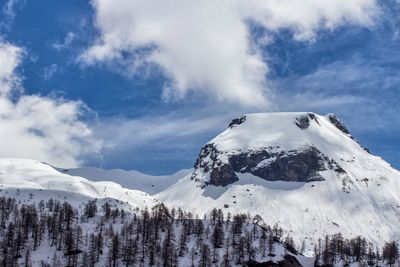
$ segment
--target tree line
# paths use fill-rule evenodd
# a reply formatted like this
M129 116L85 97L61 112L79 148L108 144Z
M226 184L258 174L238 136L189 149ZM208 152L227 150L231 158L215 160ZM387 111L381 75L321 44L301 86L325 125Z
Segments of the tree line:
M13 198L1 197L0 202L0 266L37 266L52 267L66 266L70 267L121 266L202 266L284 266L286 260L291 259L291 266L301 266L295 257L303 257L301 253L305 244L297 248L292 238L277 225L272 226L264 225L259 216L253 217L246 214L225 214L216 208L202 218L180 209L169 209L162 204L141 210L127 211L111 201L90 200L79 208L75 208L67 202L62 202L51 199L37 203L25 204ZM374 247L361 237L349 240L337 234L318 241L315 247L315 266L347 265L356 262L374 265L383 264L391 265L399 261L398 244L390 241L381 249Z

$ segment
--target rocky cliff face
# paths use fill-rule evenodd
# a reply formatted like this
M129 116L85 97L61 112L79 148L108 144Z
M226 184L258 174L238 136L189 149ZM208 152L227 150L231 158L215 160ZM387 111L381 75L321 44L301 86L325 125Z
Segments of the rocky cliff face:
M337 163L323 155L317 148L311 146L302 150L283 151L275 152L273 147L265 148L261 148L260 150L243 152L229 156L228 162L223 162L217 158L220 153L213 144L208 144L203 147L197 160L194 166L195 170L192 177L196 179L197 171L201 170L210 175L209 184L217 186L225 186L235 182L238 180L236 173L250 173L263 179L271 181L280 181L303 182L321 181L325 179L318 172L330 169L340 173L344 171Z
M212 143L208 144L201 148L200 154L194 166L195 170L193 174L192 173L192 178L196 179L196 171L202 171L205 173L209 173L210 177L210 184L218 186L225 186L232 183L237 181L238 179L232 166L228 163L224 163L220 160L218 158L220 151L218 151Z
M271 181L308 182L325 180L319 173L326 170L333 170L338 173L346 172L341 168L339 164L325 155L315 146L306 142L294 149L286 149L278 144L273 142L262 142L259 147L244 149L244 148L228 150L219 147L218 140L213 140L203 147L195 164L192 179L197 179L202 175L208 175L209 179L204 183L219 186L225 186L238 181L238 177L236 173L248 173L266 180ZM297 128L299 132L299 138L302 136L301 131L306 131L313 124L320 126L317 116L313 113L303 113L294 117L292 126ZM246 127L247 116L245 116L235 119L229 124L228 133L234 132L241 127ZM331 114L326 116L332 124L345 134L351 137L346 127L333 115ZM236 142L235 137L243 139L243 136L233 134L232 139L228 142ZM262 134L268 135L268 128L266 128L265 133L253 132L255 136ZM252 137L248 135L247 140L251 141ZM294 129L287 129L288 132ZM281 134L286 135L283 131Z

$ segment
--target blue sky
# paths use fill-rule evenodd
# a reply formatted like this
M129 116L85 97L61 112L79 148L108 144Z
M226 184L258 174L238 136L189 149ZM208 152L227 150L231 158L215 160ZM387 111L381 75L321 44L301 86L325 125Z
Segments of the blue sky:
M305 1L304 17L292 12L291 0L283 9L287 16L282 17L275 7L265 6L254 0L254 6L224 5L213 7L201 4L193 8L172 0L165 2L176 4L171 10L155 0L147 2L117 0L113 8L99 0L92 2L73 0L0 0L1 15L0 26L0 41L21 48L20 61L14 73L18 77L19 97L36 95L60 103L79 103L79 110L75 110L76 119L68 127L83 123L90 131L90 137L69 136L64 139L66 148L71 140L79 146L88 145L86 141L74 142L80 138L90 138L90 145L97 147L89 151L78 146L70 156L73 160L50 162L59 165L81 164L109 168L133 169L154 174L164 174L192 166L202 145L226 127L230 120L244 113L278 111L308 111L337 114L360 142L374 153L399 168L400 132L400 35L399 2L359 0L360 6L346 6L345 1L337 1L337 6L327 7L336 12L332 14L321 9L320 0ZM59 155L46 151L36 157L50 161ZM269 13L267 19L253 8ZM31 156L36 156L34 148Z

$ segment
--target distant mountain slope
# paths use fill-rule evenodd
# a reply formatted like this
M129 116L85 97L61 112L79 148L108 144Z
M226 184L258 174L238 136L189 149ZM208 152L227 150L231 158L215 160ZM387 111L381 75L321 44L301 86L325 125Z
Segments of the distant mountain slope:
M97 168L83 167L84 168L68 169L57 169L61 172L70 175L75 176L79 176L83 177L92 181L111 181L120 184L122 187L127 188L143 191L149 194L155 194L160 192L177 182L181 178L191 173L192 171L191 169L179 171L174 174L170 175L158 176L153 176L141 173L133 170L129 171L121 170L122 169L105 170Z
M37 161L26 159L22 159L0 158L0 187L4 196L15 197L26 200L45 200L50 198L66 200L77 205L87 201L87 199L113 199L118 200L130 208L141 208L153 206L159 202L148 194L141 191L124 188L120 185L114 182L93 182L81 177L62 174L52 167L46 164Z

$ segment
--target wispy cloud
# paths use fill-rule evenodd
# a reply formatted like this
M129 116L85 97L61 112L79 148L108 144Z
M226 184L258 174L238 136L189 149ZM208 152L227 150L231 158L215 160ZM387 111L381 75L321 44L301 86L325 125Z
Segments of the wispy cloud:
M400 130L400 122L397 118L400 111L400 106L397 104L400 99L399 93L400 83L398 72L389 62L394 60L388 53L378 60L360 58L356 56L343 61L339 61L329 64L320 66L317 70L309 74L301 76L293 76L277 81L276 86L280 88L282 92L277 99L279 109L283 110L294 109L307 109L319 112L330 112L335 111L351 125L351 128L358 132L373 131L378 132Z
M190 116L183 114L174 114L170 113L163 116L151 115L134 119L113 117L106 119L104 118L94 125L94 133L98 139L104 140L104 145L102 151L102 157L104 161L104 165L99 165L105 168L114 167L117 160L120 168L132 168L143 171L150 172L154 174L166 174L177 168L188 168L193 165L197 154L200 148L208 139L219 131L226 127L226 121L230 121L220 113L206 118L202 116ZM92 164L99 164L98 159ZM171 168L170 164L174 164L175 168Z
M0 21L0 29L3 28L9 30L10 27L14 20L16 16L16 7L24 3L24 0L8 0L3 4L1 12L2 14L2 18Z
M52 78L56 73L58 70L58 65L54 63L49 66L44 68L43 73L43 79L47 81L48 80L52 79Z
M137 146L146 146L150 143L162 140L164 144L168 146L172 144L165 140L178 140L184 137L193 137L193 136L213 131L226 123L227 117L220 114L205 118L201 116L190 116L171 114L167 114L163 116L153 116L141 117L136 119L114 118L104 120L97 124L98 129L97 133L101 135L103 140L109 140L106 145L111 148L115 148L119 146L126 148L126 146L136 147ZM134 132L134 139L132 135Z
M72 32L68 32L64 39L62 40L58 40L53 43L52 46L54 49L59 51L64 49L68 49L74 40L75 38L75 34Z

